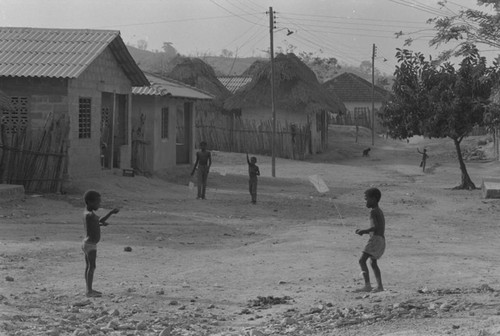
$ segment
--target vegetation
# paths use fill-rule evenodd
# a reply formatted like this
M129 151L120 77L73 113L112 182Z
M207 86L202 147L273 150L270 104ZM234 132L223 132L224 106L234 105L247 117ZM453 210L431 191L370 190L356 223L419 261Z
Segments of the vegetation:
M499 68L497 62L492 66L487 66L485 58L480 56L476 47L469 47L457 70L450 62L438 65L430 60L426 60L422 54L399 49L396 56L399 64L396 68L393 88L394 98L383 110L380 117L390 136L394 138L406 138L417 135L435 138L450 137L454 142L462 175L462 182L456 189L475 189L476 187L469 176L463 158L460 146L463 139L470 134L475 126L483 126L491 119L490 98L497 81Z
M500 0L478 0L477 4L484 7L484 11L467 8L461 9L454 15L443 17L438 17L428 20L429 23L433 23L436 30L436 34L429 44L435 46L452 41L458 41L457 46L452 50L448 50L441 55L441 59L446 59L451 56L458 56L466 54L472 45L477 45L482 44L490 46L496 49L500 47L500 27L498 23L500 20ZM439 1L442 6L446 7L447 1Z

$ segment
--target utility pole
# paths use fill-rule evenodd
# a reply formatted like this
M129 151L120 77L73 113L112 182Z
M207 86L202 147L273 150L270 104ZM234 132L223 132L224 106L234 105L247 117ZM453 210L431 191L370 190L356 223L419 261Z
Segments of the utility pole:
M276 177L276 157L275 149L276 127L276 119L275 100L274 89L275 83L274 76L275 78L274 61L274 52L273 39L274 21L274 17L273 8L269 6L269 14L270 36L270 49L271 71L271 99L272 121L272 177Z
M372 147L374 144L375 125L374 100L374 82L375 80L374 75L375 69L374 64L376 53L376 46L377 45L373 44L372 57L372 88L371 93L372 111L371 115L372 141Z

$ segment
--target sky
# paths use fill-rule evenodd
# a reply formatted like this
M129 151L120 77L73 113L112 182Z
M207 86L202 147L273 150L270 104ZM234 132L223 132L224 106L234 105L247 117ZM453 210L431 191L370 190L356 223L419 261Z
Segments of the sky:
M406 48L436 57L442 49L429 48L428 43L434 34L432 25L426 24L427 19L456 12L462 8L477 8L474 0L448 0L446 8L439 6L437 0L0 0L0 27L73 28L119 30L125 43L136 46L139 40L147 41L147 50L162 50L163 43L168 42L181 54L191 56L220 55L224 49L239 57L260 56L267 57L271 41L269 11L271 7L275 13L273 36L274 51L306 52L321 57L334 57L342 64L358 66L364 61L371 61L374 44L376 48L375 67L383 73L390 74L394 72L396 48ZM396 38L395 33L401 31L415 39L410 47L404 45L405 38ZM487 57L495 57L497 52L485 47Z

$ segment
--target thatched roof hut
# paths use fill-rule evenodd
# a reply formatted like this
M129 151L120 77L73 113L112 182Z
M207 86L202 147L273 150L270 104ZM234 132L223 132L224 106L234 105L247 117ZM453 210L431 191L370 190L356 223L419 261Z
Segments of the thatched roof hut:
M314 113L324 111L328 111L334 113L344 113L345 107L336 97L325 90L318 81L313 71L306 65L294 54L279 54L275 59L275 107L286 111L305 113ZM258 66L258 71L251 82L245 86L242 90L226 100L224 107L229 110L236 109L262 107L271 107L271 65L268 61L266 64Z
M215 101L219 100L222 106L222 101L231 95L230 91L218 80L214 70L211 66L207 64L200 59L196 58L184 58L179 61L167 75L167 77L180 81L188 85L198 88L215 96Z

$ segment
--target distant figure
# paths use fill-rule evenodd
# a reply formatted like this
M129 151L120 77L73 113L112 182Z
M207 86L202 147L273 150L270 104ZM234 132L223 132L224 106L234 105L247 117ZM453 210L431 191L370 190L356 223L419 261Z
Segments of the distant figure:
M426 162L427 158L429 157L425 148L424 147L423 152L419 152L421 151L417 148L418 153L422 154L422 158L420 163L420 167L422 167L423 171L424 172L425 172Z
M197 182L197 188L198 190L197 199L205 199L206 189L209 170L212 162L211 156L211 152L207 150L207 141L200 141L200 150L196 154L196 160L191 173L192 177L198 167Z
M366 207L370 208L370 228L366 229L358 229L354 232L361 236L368 233L370 237L362 253L362 255L359 261L365 283L364 287L355 291L356 292L367 292L371 291L375 292L379 292L384 290L382 282L381 272L378 266L377 261L383 254L385 250L385 220L384 215L378 204L381 198L381 193L379 189L375 188L369 188L365 193ZM377 287L372 290L369 273L366 263L369 258L371 260L371 264L377 283Z
M368 157L369 155L370 150L371 152L371 148L367 148L363 150L363 154L361 155L364 157Z
M84 213L84 217L85 237L82 244L82 249L85 255L86 268L85 270L86 292L86 297L98 297L103 296L101 292L92 289L94 272L96 267L97 244L100 240L101 233L100 226L105 226L109 225L106 221L111 215L119 212L119 209L116 208L110 211L107 215L100 217L95 214L95 211L99 209L101 202L101 196L97 191L89 190L84 195L84 200L86 205Z
M256 164L257 160L256 157L251 157L250 160L247 152L246 156L248 165L249 179L249 191L251 195L251 200L252 204L256 204L257 194L257 177L260 176L260 172L259 168Z

